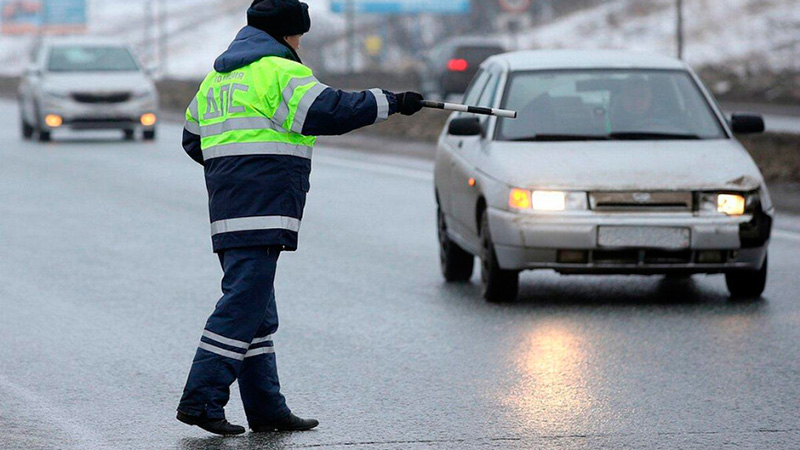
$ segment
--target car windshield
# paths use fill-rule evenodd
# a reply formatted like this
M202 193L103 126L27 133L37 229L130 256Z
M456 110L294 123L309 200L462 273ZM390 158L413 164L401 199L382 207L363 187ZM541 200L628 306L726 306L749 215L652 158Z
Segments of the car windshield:
M49 54L48 71L53 72L83 72L106 71L138 71L139 67L131 54L126 48L111 46L64 46L53 48Z
M571 71L553 71L521 72L512 75L501 107L518 111L518 119L500 119L497 139L507 141L546 141L652 139L718 139L726 137L722 127L695 81L685 70L575 70Z

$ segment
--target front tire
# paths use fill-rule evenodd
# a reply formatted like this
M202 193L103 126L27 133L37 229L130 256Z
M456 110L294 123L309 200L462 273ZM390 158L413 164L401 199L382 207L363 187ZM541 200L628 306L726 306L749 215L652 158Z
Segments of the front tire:
M30 125L26 122L24 118L20 117L21 123L21 134L23 139L26 140L30 140L33 136L35 131L34 127Z
M143 133L143 139L146 141L152 141L156 139L156 130L145 130Z
M38 138L39 142L50 142L52 139L51 133L50 131L46 131L40 130L38 134Z
M474 269L474 256L463 249L450 239L447 234L447 228L444 214L440 207L438 208L437 217L440 263L442 273L446 281L451 283L458 282L466 282L470 280Z
M489 227L488 212L484 211L482 215L480 235L482 243L481 273L481 277L483 285L483 295L486 300L491 303L498 303L511 302L517 299L519 284L519 271L505 270L500 268L498 263L496 254Z
M760 298L764 291L766 286L768 270L768 258L766 258L761 269L754 271L738 271L726 273L726 284L730 293L732 298L737 299L755 299Z
M135 139L135 130L131 129L125 129L127 130L123 130L123 139L126 141L134 141Z

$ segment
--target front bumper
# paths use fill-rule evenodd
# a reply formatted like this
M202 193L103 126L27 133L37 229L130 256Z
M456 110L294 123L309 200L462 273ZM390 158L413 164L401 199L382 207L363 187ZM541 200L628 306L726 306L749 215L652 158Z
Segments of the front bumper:
M90 130L119 129L132 129L141 128L145 130L155 130L155 124L151 126L142 126L141 117L145 114L157 112L157 100L147 97L139 99L135 98L119 103L80 103L71 98L57 99L48 97L43 100L39 120L45 131L51 131L55 129ZM60 116L63 120L63 125L54 128L47 126L45 122L45 117L52 114Z
M770 215L763 213L738 217L716 216L704 216L691 213L605 213L587 212L557 215L513 213L489 207L489 224L500 268L508 270L551 269L564 273L639 274L680 273L718 273L739 270L756 270L761 267L766 256L772 220ZM598 236L600 227L662 227L688 229L690 243L684 248L660 248L658 244L614 247L600 245ZM760 239L752 240L753 224L757 224Z

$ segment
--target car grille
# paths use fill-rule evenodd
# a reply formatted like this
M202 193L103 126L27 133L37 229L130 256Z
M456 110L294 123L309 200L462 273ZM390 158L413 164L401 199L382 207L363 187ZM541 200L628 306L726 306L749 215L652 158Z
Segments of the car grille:
M121 93L94 94L96 93L74 93L72 96L75 101L80 103L101 104L106 104L123 103L129 101L131 97L130 93L119 92Z
M634 265L638 266L657 265L715 264L723 264L728 261L729 255L727 251L703 251L648 249L620 249L616 250L601 250L579 251L571 250L567 252L573 254L573 259L566 261L560 256L558 262L569 264L590 264L595 266L614 265ZM583 253L582 257L576 260L574 256L577 253ZM567 251L560 251L560 255Z
M613 212L693 212L693 192L641 192L590 192L590 204L591 210Z

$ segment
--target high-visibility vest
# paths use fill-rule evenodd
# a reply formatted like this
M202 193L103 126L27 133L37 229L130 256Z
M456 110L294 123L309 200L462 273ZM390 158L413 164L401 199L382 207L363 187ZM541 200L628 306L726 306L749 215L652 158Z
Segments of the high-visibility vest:
M216 252L227 248L262 245L278 245L290 250L296 249L298 233L308 190L313 148L317 137L301 135L309 108L327 87L316 79L309 68L297 62L274 56L268 56L240 69L227 73L211 72L202 83L196 96L186 111L186 130L200 136L210 202L212 240Z
M250 65L227 74L212 72L204 79L194 100L186 111L186 129L200 136L204 160L234 155L291 155L310 159L317 137L301 135L307 112L320 93L327 87L318 81L309 68L299 63L278 57L266 57Z

